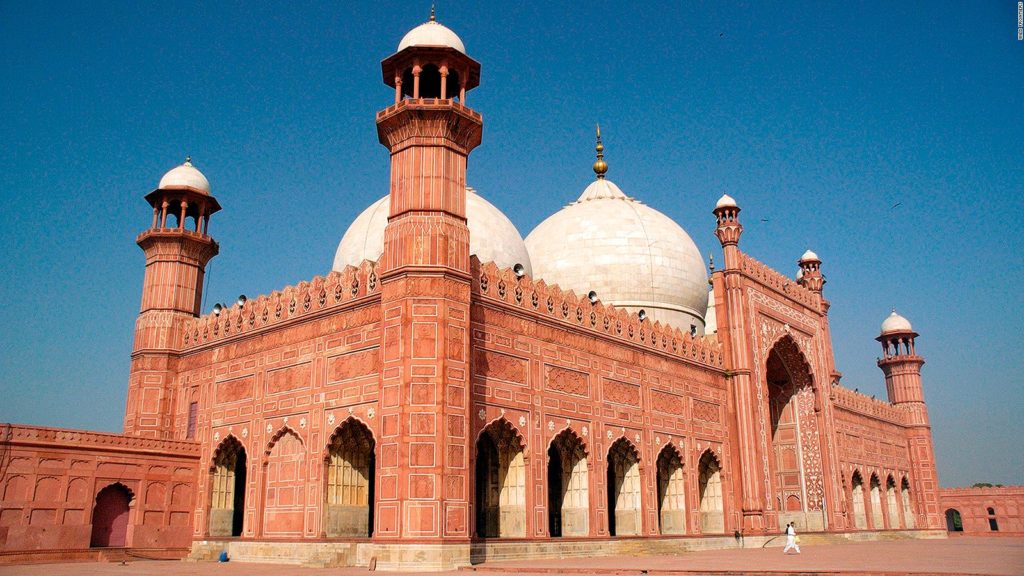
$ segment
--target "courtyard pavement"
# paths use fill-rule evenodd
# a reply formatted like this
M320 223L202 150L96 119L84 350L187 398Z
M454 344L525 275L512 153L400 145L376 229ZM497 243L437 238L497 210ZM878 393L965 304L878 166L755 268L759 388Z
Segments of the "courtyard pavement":
M805 546L801 555L783 555L781 548L701 551L674 556L624 557L597 557L484 563L455 572L430 573L465 576L508 575L524 576L562 574L581 575L607 575L694 576L700 574L721 575L840 574L844 576L865 575L981 575L1024 576L1024 538L959 537L950 539L889 542L874 542ZM365 568L307 568L295 566L231 562L227 563L163 561L139 561L124 565L113 563L82 563L0 566L0 576L159 576L184 574L202 576L344 576L391 573L380 571L371 573Z

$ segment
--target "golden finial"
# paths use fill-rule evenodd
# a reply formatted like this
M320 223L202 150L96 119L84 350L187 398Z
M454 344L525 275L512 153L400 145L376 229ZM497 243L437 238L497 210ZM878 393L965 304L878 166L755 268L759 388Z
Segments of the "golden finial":
M435 22L436 20L435 10L435 6L432 2L429 20L431 22Z
M593 165L593 169L596 174L598 179L604 179L606 173L608 168L607 164L603 158L603 153L604 147L602 141L600 127L597 123L596 132L597 137L595 149L597 154L597 160Z

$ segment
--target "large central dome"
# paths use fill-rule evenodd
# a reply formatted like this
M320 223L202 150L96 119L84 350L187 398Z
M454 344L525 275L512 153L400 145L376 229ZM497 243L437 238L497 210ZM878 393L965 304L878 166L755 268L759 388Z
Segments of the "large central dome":
M528 275L532 273L531 260L521 235L513 224L499 209L479 195L471 188L466 188L466 203L467 225L470 232L470 253L477 256L481 262L494 262L501 268L509 268L522 263ZM377 261L384 251L384 230L386 226L390 207L390 196L385 196L372 204L357 217L344 235L338 247L332 270L341 271L348 265L357 266L364 260Z
M624 194L618 186L603 178L603 160L594 165L599 177L587 187L579 199L548 218L529 234L525 241L531 257L535 277L582 295L595 290L600 301L634 311L644 310L651 321L658 321L689 332L692 325L698 334L704 333L704 318L708 303L708 279L702 256L693 241L681 227L662 213Z

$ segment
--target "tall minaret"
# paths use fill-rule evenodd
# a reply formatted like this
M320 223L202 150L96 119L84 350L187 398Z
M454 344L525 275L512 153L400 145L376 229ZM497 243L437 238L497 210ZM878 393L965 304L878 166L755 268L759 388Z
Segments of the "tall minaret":
M412 30L401 40L397 52L382 62L383 80L394 89L394 103L377 114L378 138L391 154L390 211L384 238L384 251L377 268L381 281L383 336L381 351L380 449L375 538L383 540L415 537L421 541L468 543L471 532L469 463L471 450L469 370L470 274L469 232L466 222L466 167L468 154L481 142L482 116L465 105L467 92L479 84L480 65L466 54L464 44L454 32L437 22L432 12L430 20Z
M161 179L157 188L145 197L153 209L151 228L138 235L137 242L145 253L146 263L140 314L136 322L124 430L128 434L158 438L174 438L173 422L174 410L173 380L177 355L180 350L180 335L177 330L182 321L199 315L206 263L218 253L218 245L208 234L210 216L221 208L210 192L210 186L205 176L187 158L185 163L167 172Z
M726 194L719 199L713 212L717 223L715 233L721 243L724 254L724 268L712 274L719 339L722 343L729 375L729 411L734 413L735 431L740 440L733 443L733 469L737 470L733 496L741 505L742 515L741 524L737 526L726 525L726 530L742 530L748 534L762 533L766 530L765 519L764 484L761 475L755 472L762 468L763 456L758 450L756 418L758 411L752 378L753 359L751 355L754 345L751 339L756 329L749 324L742 275L742 255L737 246L743 229L738 216L740 208L734 199Z
M876 338L882 345L883 356L877 362L884 373L889 401L905 411L906 417L908 448L911 466L912 496L917 504L915 526L929 528L942 528L943 519L940 513L938 499L938 482L929 416L925 405L920 371L925 360L916 353L915 340L918 335L908 320L894 311L882 323L880 335Z

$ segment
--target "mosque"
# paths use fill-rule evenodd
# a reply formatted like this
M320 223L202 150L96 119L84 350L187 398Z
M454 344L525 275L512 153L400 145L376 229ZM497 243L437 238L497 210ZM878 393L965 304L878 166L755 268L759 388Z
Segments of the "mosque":
M842 386L835 366L821 258L807 250L793 279L741 251L741 203L726 194L707 212L724 254L711 266L679 224L609 181L598 130L594 182L523 238L507 216L466 184L466 160L482 138L483 118L467 103L481 70L456 34L432 18L406 34L382 65L383 81L395 94L376 115L379 139L391 157L390 191L360 214L340 239L331 273L203 314L200 307L205 267L220 249L208 227L220 208L207 178L189 161L167 172L146 198L152 218L136 240L146 256L141 308L136 324L123 435L3 424L0 545L8 561L47 557L90 558L100 549L209 560L226 550L233 558L321 565L375 565L383 569L445 569L491 558L679 550L765 540L787 524L831 538L932 537L946 534L913 325L895 312L883 320L878 339L888 399L873 399Z

